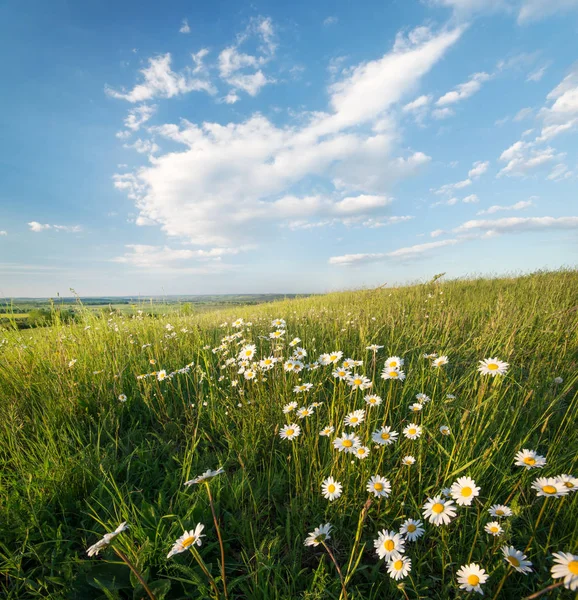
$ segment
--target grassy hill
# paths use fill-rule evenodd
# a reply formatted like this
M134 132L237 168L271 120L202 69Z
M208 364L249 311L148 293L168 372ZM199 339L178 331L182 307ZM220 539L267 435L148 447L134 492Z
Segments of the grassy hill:
M183 316L144 317L116 312L109 316L82 309L75 324L0 333L0 592L2 598L146 598L148 592L122 560L123 555L157 599L204 598L225 597L219 533L222 537L227 597L259 599L386 598L456 598L468 595L457 587L459 567L475 562L490 576L482 586L488 598L522 598L552 585L552 553L578 551L578 494L565 487L562 497L539 497L532 485L536 478L578 473L578 272L562 271L508 279L462 281L333 294ZM404 546L412 567L407 577L395 582L373 547L381 529L396 532L407 518L423 521L424 536ZM439 528L424 518L423 505L466 475L481 489L470 506L456 506L456 517ZM205 525L201 547L166 558L176 539L199 523ZM332 374L348 358L364 362L350 370L372 381L371 389L356 389ZM304 366L316 362L321 353L344 352L335 364L284 370L296 347L307 351ZM369 454L364 458L335 449L332 442L345 431L356 435ZM533 571L525 575L508 566L500 549L512 545L531 560ZM253 362L271 356L279 360L269 371L233 360L248 343L256 346ZM130 526L96 556L87 557L86 549L124 521ZM547 459L545 467L528 469L513 464L520 450L531 449ZM406 380L381 378L386 357L401 356ZM308 533L324 522L334 526L326 545L304 546ZM480 375L479 360L495 357L510 364L505 375ZM365 487L375 474L388 479L390 496L378 498ZM331 502L322 495L321 483L330 476L342 484L342 495ZM380 446L371 435L384 425L399 433L396 443ZM221 466L225 472L202 484L183 485L194 477ZM487 512L495 503L509 506L513 516L497 520ZM282 408L292 401L314 413L303 418ZM282 439L281 427L296 423L301 434L292 440ZM343 425L345 416L360 409L363 422L357 427ZM411 422L423 428L420 438L408 439L402 432ZM498 520L503 531L495 537L483 528ZM547 597L572 597L572 592L558 586ZM426 394L421 410L410 410L418 394ZM448 364L434 367L432 354L448 357ZM339 564L346 586L344 594L332 557ZM378 394L382 403L370 406L363 398ZM294 392L295 385L312 383L309 391ZM268 335L279 328L286 332L276 341ZM327 437L318 434L330 424L336 430ZM285 327L272 327L272 319L285 319ZM210 490L219 530L211 515ZM407 455L416 459L411 466L402 463Z

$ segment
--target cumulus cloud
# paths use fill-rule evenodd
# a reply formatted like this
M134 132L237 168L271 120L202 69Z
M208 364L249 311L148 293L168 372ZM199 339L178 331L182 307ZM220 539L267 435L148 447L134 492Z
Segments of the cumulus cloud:
M477 215L493 214L497 212L506 211L516 211L525 209L534 206L533 200L528 200L524 201L520 201L511 205L492 205L487 209L479 211Z
M489 166L489 161L476 161L471 168L468 173L468 177L472 179L477 179L487 171Z
M125 144L124 148L134 149L139 153L153 154L159 151L160 149L158 145L150 140L143 140L139 138L132 144Z
M78 225L68 226L63 225L43 224L39 222L33 221L28 223L30 230L37 233L47 230L52 230L65 232L72 233L77 233L82 231L82 226Z
M557 153L552 147L541 148L537 148L535 143L531 142L518 141L513 144L503 152L500 157L500 161L508 163L499 172L498 176L516 176L521 177L526 176L529 172L549 163L559 160L566 155L563 153Z
M179 30L180 33L186 34L190 33L191 30L187 19L186 18L182 20L182 22L181 26Z
M467 196L462 199L462 202L467 204L468 203L478 203L479 201L479 199L477 195L476 194L472 194Z
M149 120L155 113L157 109L157 105L151 105L143 104L139 106L129 110L128 116L124 119L124 126L132 132L138 131L141 126Z

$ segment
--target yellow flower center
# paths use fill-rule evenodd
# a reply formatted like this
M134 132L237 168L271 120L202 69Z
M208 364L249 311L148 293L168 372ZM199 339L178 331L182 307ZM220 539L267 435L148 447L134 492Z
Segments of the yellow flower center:
M417 432L418 431L414 428L410 428L408 431L409 434L411 435L415 435Z
M468 584L472 586L476 586L478 585L480 580L478 576L471 574L473 575L469 575L467 579Z
M366 452L364 448L359 448L357 451L358 454L360 455L364 455Z
M568 563L568 568L571 574L572 573L574 575L578 575L578 560L573 560Z
M556 487L551 485L547 485L542 487L542 491L547 494L555 494L557 491Z
M381 434L381 439L382 439L386 440L390 438L390 434L385 432Z
M497 370L499 367L499 365L495 363L489 363L487 366L488 369L491 370Z
M182 541L181 545L185 548L187 548L194 543L197 538L194 535L189 537Z
M389 539L384 542L384 546L385 550L389 552L393 550L395 547L395 543L393 542L394 541Z
M345 441L344 439L342 443L343 447L344 447L348 448L353 446L353 442L351 440L347 439Z
M431 509L433 513L439 514L443 512L444 510L444 505L440 503L435 503L432 507Z
M375 483L374 485L374 489L377 491L382 491L384 488L383 484L379 483Z
M247 357L251 356L251 351L249 350L248 349L245 353Z
M573 483L569 481L567 481L563 483L564 486L568 488L573 489L574 487Z
M389 375L391 378L395 378L398 377L398 372L396 371L390 371Z
M472 490L470 487L466 486L467 487L463 487L461 491L461 495L465 497L468 497L472 495Z
M289 436L294 434L294 429L289 429L287 430L286 431L286 435L288 435Z
M532 466L536 464L536 459L535 459L532 457L525 457L523 460L524 463L528 465Z
M393 368L397 367L397 362L395 361L391 361L390 363L390 367Z
M269 359L265 359L265 361L264 361L266 365L272 364L270 363L273 362Z
M414 524L409 524L407 527L407 532L411 533L415 532L417 528L416 527Z
M496 526L492 526L491 525L490 530L493 533L497 533L499 530L500 529Z
M335 355L331 355L330 358L332 360L336 360L337 358L337 356Z
M396 560L393 565L394 569L397 570L401 570L403 566L403 561L401 560Z
M351 417L350 420L351 423L356 423L359 419L356 417Z
M504 513L505 512L501 509L496 509L495 513L497 514L495 515L503 515Z
M519 567L520 566L520 562L516 557L512 556L508 556L507 560L508 560L511 565L515 567Z
M330 484L327 488L327 489L329 493L334 493L336 488L334 484Z

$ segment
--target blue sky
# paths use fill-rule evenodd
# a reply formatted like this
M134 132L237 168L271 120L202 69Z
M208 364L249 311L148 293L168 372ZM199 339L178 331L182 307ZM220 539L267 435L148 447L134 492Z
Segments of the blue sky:
M414 281L444 271L450 276L505 273L576 265L578 247L578 0L401 0L385 2L272 2L110 1L5 1L0 6L1 95L0 107L0 296L68 296L70 287L83 295L311 292Z

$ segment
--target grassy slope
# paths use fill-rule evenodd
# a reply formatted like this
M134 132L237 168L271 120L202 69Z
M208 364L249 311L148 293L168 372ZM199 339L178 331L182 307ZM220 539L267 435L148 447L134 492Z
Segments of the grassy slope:
M393 489L389 500L372 504L361 536L367 547L349 587L350 598L380 598L400 595L372 548L379 529L397 529L405 517L420 518L423 501L462 475L471 475L482 488L479 504L463 510L447 528L426 524L426 535L408 548L414 566L404 588L408 598L455 598L455 571L462 565L476 560L492 575L484 590L492 598L507 572L498 549L503 542L525 549L538 571L528 576L509 574L498 597L516 598L548 586L552 552L578 550L578 493L559 500L549 498L536 528L543 502L529 487L537 475L577 474L577 273L569 271L514 279L484 280L330 295L186 317L168 317L178 335L167 338L166 321L129 319L120 315L100 320L87 310L83 325L6 335L0 355L0 595L7 598L133 598L127 570L108 549L96 560L88 560L83 549L125 519L132 528L115 542L154 580L172 579L167 598L209 597L206 581L189 553L164 560L173 541L196 522L204 522L207 536L200 551L216 577L218 573L218 547L205 489L183 488L183 482L206 469L224 465L227 474L210 483L223 525L230 595L236 598L338 598L340 582L323 551L302 546L306 533L327 520L336 527L331 543L339 562L346 563L366 496L365 481L376 472L389 478ZM299 336L311 357L336 349L365 362L361 371L374 379L374 391L386 400L371 412L363 437L383 423L400 432L411 418L419 419L427 432L418 441L401 441L354 463L331 449L329 440L316 433L330 421L340 433L345 413L364 406L362 393L334 383L329 366L300 375L316 385L304 400L291 391L299 376L283 374L278 365L265 382L246 382L231 369L218 369L218 356L210 351L230 329L218 326L240 316L254 323L244 337L257 343L258 356L270 354L271 343L266 339L273 316L287 319L287 339ZM281 407L292 400L325 402L303 425L303 435L291 444L276 434L285 420ZM483 530L490 504L506 502L516 511L500 540L491 539ZM514 454L521 448L532 448L547 456L547 468L526 473L512 466ZM477 361L492 355L512 365L506 378L489 381L476 373ZM405 357L405 383L380 380L381 363L390 353ZM158 368L172 371L195 361L192 371L159 384L154 378L138 381L135 376ZM320 482L330 474L344 483L344 496L331 504L320 495ZM419 391L434 399L417 418L407 408ZM433 370L424 352L447 354L451 363L440 371ZM367 344L384 344L373 367ZM399 463L404 454L413 454L418 462L409 469ZM454 435L442 438L437 428L448 424ZM564 377L563 385L553 385L555 375ZM116 400L121 392L129 397L125 404Z

